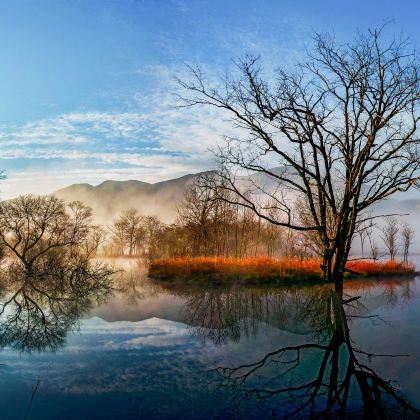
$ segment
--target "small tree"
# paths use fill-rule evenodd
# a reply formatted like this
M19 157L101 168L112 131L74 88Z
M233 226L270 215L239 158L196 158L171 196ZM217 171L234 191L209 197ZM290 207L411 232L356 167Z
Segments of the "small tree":
M110 254L114 256L119 254L120 256L124 255L125 241L125 234L123 222L120 220L116 220L112 226L108 228L111 234Z
M82 253L83 252L84 256L88 258L92 257L97 256L100 248L104 243L106 239L106 231L102 226L98 225L93 225L90 229L88 234L81 248Z
M403 223L401 231L402 241L403 259L404 263L408 263L409 248L413 242L415 234L414 230L407 222Z
M115 221L110 229L115 247L120 255L124 255L127 250L129 257L139 253L144 233L142 226L143 218L135 209L129 209L121 214L119 218Z
M164 225L158 217L154 216L146 216L143 221L142 226L144 233L144 254L146 258L149 262L154 260L162 256L162 249L160 249L162 232Z
M214 231L213 227L214 203L209 190L201 189L193 183L189 188L184 195L184 198L178 210L178 223L184 227L190 242L192 255L211 255L214 253L213 244ZM220 240L223 238L217 238Z
M142 229L141 225L143 218L138 214L137 210L133 209L129 209L123 213L120 219L122 224L127 245L128 245L128 252L130 256L131 256L139 250L137 248L140 242L140 237L144 235L142 235Z
M368 239L370 250L371 257L375 262L379 257L379 250L375 237L374 231L374 227L373 222L372 224L370 220L369 224L365 225L364 229L363 230L366 234L366 236Z
M382 238L384 242L385 246L388 251L391 261L394 261L398 250L398 239L399 227L398 220L394 217L389 217L386 219L386 223L383 227L383 231Z

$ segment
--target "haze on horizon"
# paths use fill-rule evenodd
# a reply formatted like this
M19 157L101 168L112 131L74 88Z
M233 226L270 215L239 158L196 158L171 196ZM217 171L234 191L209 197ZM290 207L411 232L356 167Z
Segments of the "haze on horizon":
M177 86L172 75L182 75L185 62L200 65L210 75L219 75L234 66L232 60L249 52L261 55L265 67L268 71L279 65L290 66L304 54L312 33L328 27L341 39L348 39L356 32L391 21L392 33L404 32L414 45L418 45L420 32L416 14L411 12L417 3L412 0L397 3L390 1L354 2L345 5L331 0L316 3L305 0L298 3L287 0L282 2L222 1L91 1L83 2L46 0L42 2L24 0L2 2L0 10L0 34L5 41L1 48L0 83L0 168L4 170L8 178L0 183L0 198L8 198L27 193L45 194L74 183L98 184L108 179L119 180L135 179L153 183L214 168L209 150L230 127L220 116L205 110L177 110L172 107ZM410 193L403 198L419 197L419 193Z

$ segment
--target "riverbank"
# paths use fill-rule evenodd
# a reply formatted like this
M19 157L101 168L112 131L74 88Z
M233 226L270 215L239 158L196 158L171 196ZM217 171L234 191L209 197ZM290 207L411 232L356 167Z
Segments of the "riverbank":
M292 258L272 259L265 257L256 257L239 259L220 257L198 257L194 258L184 257L158 260L150 263L148 273L150 278L164 281L193 283L208 282L216 284L222 284L232 282L237 282L249 284L258 284L296 281L309 282L322 281L321 261L317 259L300 260ZM348 271L345 276L352 277L382 277L415 275L414 265L392 261L378 262L366 260L349 261L346 267Z

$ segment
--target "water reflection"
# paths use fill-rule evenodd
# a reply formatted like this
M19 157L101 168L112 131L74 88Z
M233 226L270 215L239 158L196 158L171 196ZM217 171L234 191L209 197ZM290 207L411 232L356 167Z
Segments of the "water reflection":
M299 287L249 288L243 287L223 288L178 286L173 287L162 283L151 283L138 277L136 288L144 299L161 299L163 295L172 296L172 319L183 322L190 326L191 333L200 338L204 343L208 340L215 344L224 344L230 342L237 342L242 338L258 334L263 328L272 327L298 334L310 334L320 340L327 333L326 323L329 300L334 286L320 285L308 287ZM346 309L347 317L354 318L368 317L375 321L374 311L380 307L391 307L408 302L412 296L412 280L399 280L381 281L357 281L346 284L344 300L356 295L362 298L347 302ZM157 316L161 309L156 301L156 314L148 310L147 316ZM138 318L143 319L142 308L138 305Z
M343 295L326 286L300 288L204 290L190 289L174 289L173 293L181 294L185 299L182 310L191 332L204 343L208 340L217 344L240 340L241 336L257 335L264 325L305 335L309 339L297 345L281 346L270 350L264 357L235 366L221 366L208 372L217 389L222 390L225 397L230 395L232 404L242 408L242 413L250 409L250 405L270 402L273 417L335 418L360 417L372 419L396 418L399 414L406 418L417 418L420 412L405 399L391 380L381 377L375 370L373 359L387 356L392 364L393 358L407 356L394 354L378 354L358 348L351 336L351 320L363 318L376 322L382 322L369 307L381 305L394 306L408 301L412 295L409 281L388 281L381 293L377 293L378 284L370 282L353 284L359 294Z
M287 288L281 289L249 289L245 288L198 290L180 290L176 292L185 298L181 310L184 320L190 327L191 333L200 338L204 343L209 340L216 344L223 344L229 342L237 342L244 336L256 335L264 328L273 327L298 333L315 332L322 332L319 306L328 291L325 287L314 287L310 289Z
M222 366L214 370L218 375L218 386L232 394L235 404L248 404L252 401L273 399L273 416L279 415L283 418L304 416L310 418L335 418L360 417L372 419L396 418L399 414L407 418L420 416L420 412L407 401L402 396L390 380L382 378L375 370L371 361L374 357L404 357L396 355L379 355L356 348L351 336L348 319L352 317L358 317L358 307L363 308L358 302L358 297L343 299L342 295L326 288L294 290L292 306L288 298L284 303L279 295L269 301L275 311L270 315L270 320L283 316L287 317L287 306L295 308L293 316L298 315L301 321L311 328L312 338L319 338L312 342L281 347L269 352L261 359L232 367ZM255 305L245 304L246 308L256 309L257 319L266 318L265 307L267 295ZM395 293L391 293L391 304L395 304ZM349 304L351 316L346 313ZM200 329L200 335L206 330ZM251 302L256 301L252 295Z
M0 323L0 347L9 346L1 355L5 365L0 380L6 414L13 418L30 396L32 388L40 376L42 385L30 413L33 418L65 418L64 411L71 418L187 418L208 417L223 418L310 417L375 418L415 417L419 414L404 397L418 403L415 391L418 380L414 377L419 365L418 357L384 357L375 353L419 352L413 333L417 332L419 284L408 280L347 283L342 297L329 286L272 288L226 288L170 286L149 281L143 274L144 270L135 262L125 262L127 269L114 275L111 284L110 271L104 267L73 262L56 264L29 276L12 267L0 279L2 301ZM396 333L383 320L403 323L408 319L410 324L401 343L391 343L387 338ZM66 342L65 348L53 354L16 355L10 348L25 351L57 351ZM402 372L385 368L383 364L404 366ZM402 393L390 379L403 379ZM81 317L81 334L70 334L79 324ZM375 352L380 345L387 349Z
M77 327L79 319L90 311L93 305L104 302L111 292L111 277L112 273L105 265L100 263L92 264L86 260L78 258L72 259L50 258L45 264L29 274L20 264L10 264L3 272L0 278L1 303L0 308L0 347L10 346L15 349L23 352L40 351L55 351L64 344L67 333Z

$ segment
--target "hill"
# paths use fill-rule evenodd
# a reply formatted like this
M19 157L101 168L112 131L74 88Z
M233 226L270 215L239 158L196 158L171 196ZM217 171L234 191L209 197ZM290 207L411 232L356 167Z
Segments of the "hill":
M92 207L94 212L97 223L110 224L121 212L130 208L134 208L144 215L156 215L166 222L173 222L177 214L177 207L181 202L187 189L202 173L190 174L178 178L152 184L136 180L120 181L106 181L96 186L88 184L75 184L56 191L55 195L68 201L79 200ZM416 229L416 237L420 238L420 224L418 216L420 212L420 200L413 199L407 200L399 200L390 198L375 205L372 210L374 214L408 214L400 218L410 223ZM257 185L267 190L274 189L274 181L261 174L253 174L251 180L253 185ZM237 179L244 185L249 183L249 178L241 177ZM357 250L360 245L356 237L352 249ZM413 250L418 251L420 240L416 239ZM380 219L376 219L379 228L384 222Z
M130 208L134 208L144 215L158 215L163 221L170 222L174 220L176 216L177 208L183 198L184 193L188 188L200 174L189 174L182 177L152 184L136 180L120 181L116 181L108 180L96 186L88 184L74 184L59 190L54 193L57 197L62 198L68 201L80 200L93 209L96 220L101 223L108 223L117 217L121 212Z

